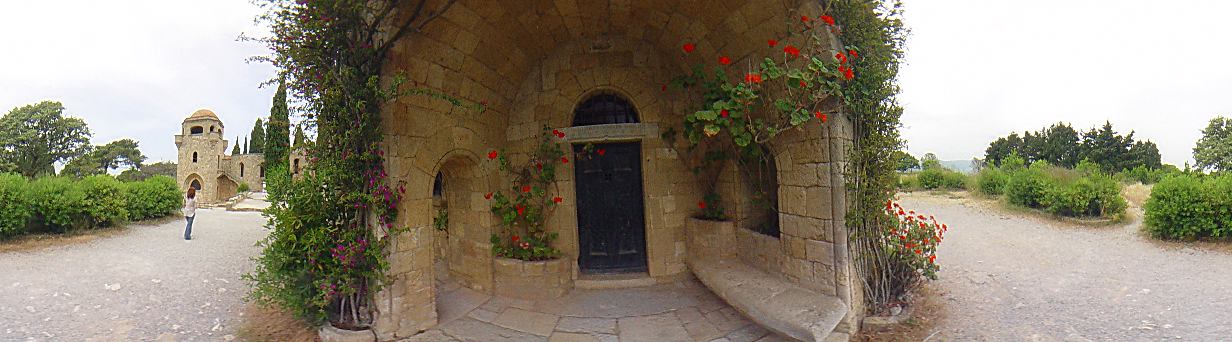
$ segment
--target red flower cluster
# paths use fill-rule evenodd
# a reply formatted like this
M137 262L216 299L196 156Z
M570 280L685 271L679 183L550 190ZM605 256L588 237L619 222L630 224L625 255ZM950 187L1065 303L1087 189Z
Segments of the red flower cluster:
M565 133L562 132L557 129L553 129L552 134L557 137L562 139L565 137Z
M775 47L778 43L778 41L774 39L769 39L768 42L769 47Z
M567 157L562 157L561 160L563 164L567 164L569 161Z
M819 110L814 113L815 117L819 119L822 123L824 123L828 120L828 115Z
M791 45L787 45L784 49L785 53L794 57L799 57L800 53L800 51L798 48Z
M761 75L756 73L750 73L745 75L745 81L749 83L761 83L763 80Z
M828 25L835 25L835 21L834 18L828 15L823 15L819 17L820 20L824 22Z
M934 216L926 216L922 214L916 214L914 210L906 210L899 204L889 200L885 203L885 212L897 219L898 223L896 227L891 227L889 231L890 237L896 237L903 253L909 253L918 256L919 267L923 268L926 272L935 271L936 247L943 239L944 233L948 231L948 226L938 222Z
M726 56L721 56L718 61L720 65L729 65L731 62L730 58Z
M498 152L494 150L493 150L488 153L488 158L491 159L496 159L498 156Z
M553 202L556 203L560 203L564 200L561 197L557 196L553 198Z
M682 46L685 53L690 53L694 51L696 46L692 43L687 43Z
M604 156L606 152L606 150L602 148L600 148L596 150L596 153L600 156Z
M720 116L724 118L728 118L730 114L728 110L726 109L722 109L720 112Z
M707 206L705 202L703 201L699 201L698 204L699 209L705 209Z
M529 186L523 186L521 190L522 190L523 193L527 193L531 191L531 187Z
M484 197L485 197L486 200L491 200L493 196L493 192L490 192L486 193Z

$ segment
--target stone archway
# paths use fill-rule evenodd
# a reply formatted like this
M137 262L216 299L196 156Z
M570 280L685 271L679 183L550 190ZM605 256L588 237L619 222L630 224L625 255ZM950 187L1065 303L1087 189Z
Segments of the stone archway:
M214 201L223 201L236 195L238 190L238 184L229 177L225 175L222 175L217 178L217 183Z
M431 214L434 218L439 217L442 209L448 219L444 234L434 234L434 238L444 237L445 241L434 241L432 245L442 247L445 255L434 260L443 259L443 264L436 269L447 274L436 275L438 279L446 277L467 287L482 292L492 292L491 253L490 234L492 233L490 213L483 195L491 190L481 175L478 159L465 150L455 150L445 154L436 170L440 177L441 202Z

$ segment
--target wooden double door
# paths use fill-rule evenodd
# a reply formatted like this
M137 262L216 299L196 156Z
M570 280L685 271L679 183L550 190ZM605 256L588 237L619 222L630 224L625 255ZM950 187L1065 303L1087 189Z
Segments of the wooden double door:
M584 151L584 145L575 145L575 171L579 248L579 268L587 273L613 273L646 272L647 266L640 142L595 144L590 151Z

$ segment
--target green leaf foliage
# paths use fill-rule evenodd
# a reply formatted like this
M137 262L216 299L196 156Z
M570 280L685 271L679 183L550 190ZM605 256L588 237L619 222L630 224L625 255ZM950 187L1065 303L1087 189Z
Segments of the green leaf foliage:
M1189 240L1210 238L1225 239L1232 237L1232 175L1208 176L1196 174L1174 174L1166 177L1154 186L1151 193L1144 206L1145 214L1146 230L1154 237L1171 240Z
M58 102L44 101L39 103L15 108L0 118L0 159L10 168L26 177L31 178L40 175L51 175L54 171L53 167L55 163L71 159L85 152L89 145L90 131L82 119L63 116L64 107Z
M125 184L125 196L129 218L133 220L139 220L162 217L175 213L183 206L184 198L177 185L175 179L167 176L154 176L141 181L129 182Z
M28 181L23 176L10 173L2 173L0 177L0 240L23 234L33 214L27 194Z
M1197 167L1209 170L1220 171L1232 171L1232 119L1220 116L1211 119L1207 126L1202 132L1202 136L1193 149L1193 153Z

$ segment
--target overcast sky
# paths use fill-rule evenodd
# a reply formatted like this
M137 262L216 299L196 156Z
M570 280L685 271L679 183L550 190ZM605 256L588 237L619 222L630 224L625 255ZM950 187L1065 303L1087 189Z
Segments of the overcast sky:
M92 130L94 144L101 144L121 138L134 138L151 161L176 159L173 135L179 132L182 120L198 108L210 108L223 120L229 140L249 133L257 117L268 116L274 88L258 88L261 82L272 77L274 71L270 65L244 62L247 57L263 53L264 48L256 43L236 41L240 33L264 34L253 25L253 18L261 11L247 0L207 1L4 1L0 2L0 98L0 111L6 113L15 107L44 100L61 101L66 108L66 114L83 118Z
M1191 159L1191 149L1211 116L1232 114L1232 20L1224 18L1232 11L1232 1L1204 0L1167 1L1055 0L1047 1L907 0L906 20L913 32L908 43L909 52L901 75L904 134L914 155L932 152L947 160L980 157L989 142L1012 131L1037 130L1053 122L1067 121L1082 131L1109 119L1121 132L1136 131L1135 137L1158 143L1165 162L1179 164ZM260 45L235 41L241 33L264 34L251 21L260 10L246 0L219 1L0 1L0 107L0 111L46 99L62 101L69 115L85 118L93 131L96 145L121 138L136 138L151 161L175 158L173 139L182 119L198 108L211 108L225 121L229 138L248 134L255 119L268 114L273 89L257 87L274 73L269 65L246 63L244 58L264 52Z
M1157 142L1164 162L1180 165L1192 158L1192 149L1209 119L1217 115L1232 116L1232 21L1226 17L1232 10L1232 0L1136 1L1089 0L975 1L907 0L905 18L913 33L909 36L907 61L900 74L904 112L902 132L913 155L935 152L942 160L981 158L989 142L1012 131L1037 130L1056 121L1068 121L1081 131L1108 120L1121 132L1135 131L1135 138Z

